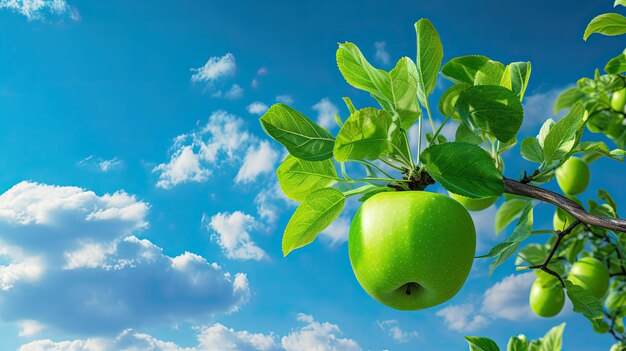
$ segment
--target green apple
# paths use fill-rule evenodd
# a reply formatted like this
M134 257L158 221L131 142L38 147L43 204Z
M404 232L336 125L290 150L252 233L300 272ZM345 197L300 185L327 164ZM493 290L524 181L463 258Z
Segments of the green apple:
M571 224L575 221L575 218L564 210L558 207L557 208L553 217L553 226L554 230L563 230L567 228ZM567 197L582 206L582 202L576 198L572 196Z
M477 199L467 197L449 192L450 197L457 201L462 205L469 211L480 211L485 209L492 205L498 198L497 196L481 198Z
M401 310L415 310L428 308L442 303L453 297L462 287L470 271L475 253L476 237L473 221L467 210L456 201L444 195L422 191L380 192L364 202L355 215L350 228L348 243L350 261L356 277L360 284L369 295L384 305Z
M559 167L556 169L556 178L558 184L565 194L574 196L581 193L585 190L589 182L590 174L589 168L586 162L579 158L571 157Z
M611 100L610 104L612 109L619 112L624 112L624 107L626 104L626 88L624 88L619 90L612 93Z
M562 287L559 281L553 276L536 279L531 288L529 299L530 306L534 313L539 316L548 318L556 316L563 308L565 300L565 295Z
M568 278L573 284L578 285L589 291L599 299L602 299L608 290L609 282L609 271L603 263L597 259L592 257L584 257L573 264L569 273Z

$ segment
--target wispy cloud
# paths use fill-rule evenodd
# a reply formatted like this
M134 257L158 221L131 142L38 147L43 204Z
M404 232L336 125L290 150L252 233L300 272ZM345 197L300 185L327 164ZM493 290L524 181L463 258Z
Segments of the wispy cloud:
M278 102L280 102L289 105L293 104L294 100L292 96L288 95L279 95L274 99Z
M123 161L116 157L109 159L105 159L91 155L78 162L78 165L87 169L88 169L105 173L121 169L124 165Z
M257 70L255 78L251 81L251 85L253 89L257 89L260 83L260 78L268 74L268 69L265 67L261 67Z
M473 305L469 304L465 304L461 305L451 305L436 312L437 316L443 317L446 325L449 329L461 332L469 332L477 330L489 324L489 320L483 316L475 313Z
M228 53L220 57L218 56L210 57L206 63L201 67L191 69L193 73L191 77L191 82L196 83L203 83L206 90L212 91L211 97L222 98L234 100L239 98L243 95L244 89L238 84L233 84L227 89L228 85L224 86L224 80L235 75L237 66L235 57L232 53Z
M406 331L400 328L398 320L385 320L383 321L377 321L378 326L389 335L392 339L402 343L407 342L412 339L419 337L419 333L416 331Z
M205 83L209 84L213 83L219 79L224 77L233 76L236 71L236 61L234 55L231 53L227 53L226 55L219 57L218 56L210 57L206 63L202 67L190 69L195 73L191 77L191 81L195 83Z
M374 43L375 49L376 47L375 58L376 60L384 65L388 65L390 62L390 56L389 54L386 50L386 42L384 41L378 41Z
M73 7L69 5L67 1L63 0L0 0L0 10L5 9L18 13L26 17L30 21L38 20L40 21L44 20L68 18L75 21L79 20L80 16L77 10Z

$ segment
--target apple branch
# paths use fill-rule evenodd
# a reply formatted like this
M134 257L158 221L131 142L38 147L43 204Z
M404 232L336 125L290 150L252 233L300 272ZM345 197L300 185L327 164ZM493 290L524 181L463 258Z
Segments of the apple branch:
M551 191L510 179L504 177L504 192L511 194L529 197L549 203L559 207L584 224L591 225L619 232L626 232L626 220L618 218L612 218L594 215L589 213L580 205L564 196Z
M542 264L532 265L523 268L530 269L539 269L553 276L559 280L563 288L565 288L565 283L560 275L549 268L548 266L559 246L564 237L572 232L576 227L582 223L580 220L576 220L567 227L567 228L562 231L556 230L557 238L552 248L547 257Z

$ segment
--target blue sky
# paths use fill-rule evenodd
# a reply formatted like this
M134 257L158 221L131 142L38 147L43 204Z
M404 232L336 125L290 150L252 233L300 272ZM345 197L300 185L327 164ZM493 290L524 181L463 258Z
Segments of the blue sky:
M485 335L502 343L522 331L534 339L564 320L566 350L606 350L612 343L608 336L595 334L586 320L568 311L549 321L532 316L526 302L533 276L515 273L512 259L489 278L485 261L477 260L463 290L449 302L426 311L402 312L384 307L367 296L353 276L347 253L347 228L356 204L314 243L283 258L280 249L281 233L295 205L280 195L273 171L284 155L283 149L263 134L257 119L266 107L282 100L325 125L334 112L348 116L340 97L349 95L357 106L374 105L371 98L346 84L334 64L337 42L353 41L373 63L388 70L400 56L415 57L414 22L425 16L435 24L444 44L444 61L459 55L482 54L503 62L532 61L533 70L526 98L523 135L535 135L544 119L552 115L552 102L558 93L623 50L623 39L595 36L583 43L582 34L586 23L596 14L611 11L611 1L528 1L523 4L498 1L426 1L382 6L374 1L258 2L40 0L35 2L0 0L0 229L0 350L49 350L263 350L415 350L433 351L466 349L462 335ZM626 194L620 184L621 163L602 159L592 165L592 186L581 198L588 199L599 189L608 189L619 203L626 203ZM474 216L478 232L478 252L483 252L498 241L493 232L494 206ZM506 174L512 178L529 167L515 147L508 156ZM545 204L537 207L537 227L549 227L554 208ZM440 81L434 100L448 84Z

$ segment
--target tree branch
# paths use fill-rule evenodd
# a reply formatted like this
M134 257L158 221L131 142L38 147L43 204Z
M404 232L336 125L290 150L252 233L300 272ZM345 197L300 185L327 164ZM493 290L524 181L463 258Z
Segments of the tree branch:
M504 178L504 192L511 194L529 197L549 203L559 207L567 212L575 218L586 224L592 225L619 232L626 232L626 220L617 218L613 218L598 216L586 212L582 206L566 197L551 191L528 184L524 184L515 180Z

